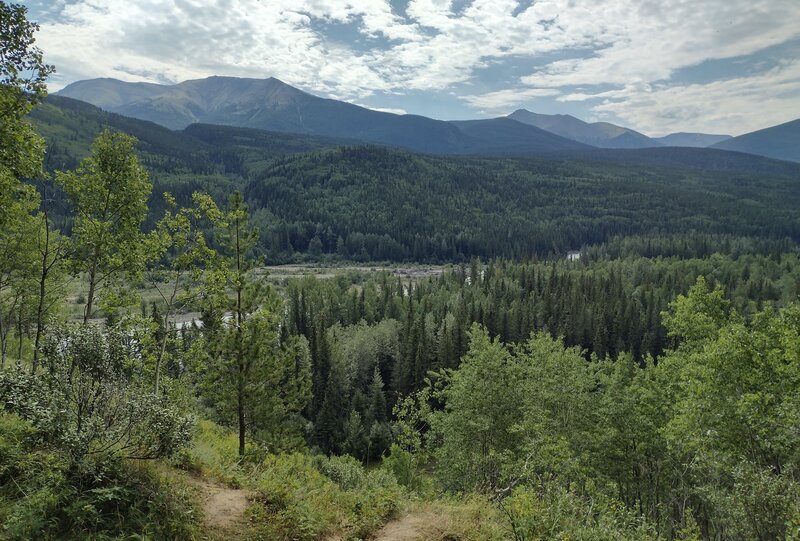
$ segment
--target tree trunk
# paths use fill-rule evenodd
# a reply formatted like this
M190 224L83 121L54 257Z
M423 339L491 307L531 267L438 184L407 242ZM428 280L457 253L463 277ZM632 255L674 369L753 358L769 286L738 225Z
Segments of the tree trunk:
M87 303L85 308L84 319L84 325L88 324L89 319L93 309L93 305L95 292L95 280L96 266L93 266L90 273L89 282L89 290L87 296Z
M22 364L23 350L23 318L24 302L21 302L19 311L17 324L18 340L17 369L21 369Z
M242 346L242 331L243 319L242 294L242 269L241 260L240 227L239 220L237 217L236 222L236 247L237 291L236 323L238 363L238 402L237 406L238 412L239 436L239 455L244 457L245 451L245 435L246 431L244 405L245 397L245 388L246 380L244 353Z
M94 298L96 293L98 261L100 257L99 247L95 249L95 251L90 270L89 279L89 290L87 296L87 302L84 317L84 325L88 323L92 313L94 304Z
M239 456L242 457L245 453L245 437L246 429L244 407L244 389L241 380L240 380L238 392L237 409L238 414L239 436Z
M45 235L44 248L42 252L42 263L39 282L39 299L36 316L36 331L34 343L34 347L32 369L32 373L35 373L38 367L40 353L41 341L44 325L44 317L46 298L46 284L50 269L48 265L48 258L50 254L50 241L49 218L45 206L44 217Z
M4 329L3 319L4 318L0 317L0 369L4 369L7 357L7 339L6 341L7 333L5 327Z
M160 381L161 367L167 343L168 336L167 323L167 316L165 316L164 333L159 353L156 361L155 376L155 387L154 392L157 397L159 393Z

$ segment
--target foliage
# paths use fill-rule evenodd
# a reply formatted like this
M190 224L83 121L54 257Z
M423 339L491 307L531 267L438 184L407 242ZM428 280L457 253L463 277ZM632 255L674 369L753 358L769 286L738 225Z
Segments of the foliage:
M44 141L34 133L32 127L23 118L46 94L45 80L54 69L43 62L42 53L35 45L35 33L40 27L26 19L27 10L25 6L0 2L0 41L3 45L3 53L0 59L0 153L0 191L2 199L0 218L4 212L8 199L19 187L11 185L16 178L36 176L40 171L44 150ZM0 224L6 223L0 219Z
M80 461L88 456L97 457L115 456L144 459L167 456L188 442L192 419L181 411L166 397L158 397L143 388L141 369L124 333L114 329L106 331L92 326L82 326L49 335L43 358L44 371L31 376L9 371L0 374L0 399L6 411L17 413L33 423L47 440Z
M84 314L84 323L94 316L96 297L103 291L101 300L106 308L117 306L124 301L120 296L123 276L135 276L142 271L148 254L143 252L144 238L140 228L147 212L147 200L152 189L148 175L132 151L136 140L128 135L105 131L93 143L91 156L83 160L76 171L57 173L57 180L74 208L73 236L75 245L75 266L88 275L88 289Z
M258 232L249 227L247 210L240 196L235 193L227 210L222 213L208 197L199 200L205 213L214 225L221 251L214 267L207 270L202 292L205 312L203 346L195 349L205 360L206 400L210 399L221 416L229 422L235 417L239 432L239 455L244 456L246 435L256 436L261 443L279 449L286 433L302 425L294 415L302 410L310 399L311 386L309 349L304 338L287 338L279 335L280 300L264 279L253 271L255 262L250 255Z
M299 454L267 456L257 483L256 505L251 509L252 519L257 525L252 535L259 539L281 539L314 540L325 534L340 533L344 539L364 539L394 515L403 496L393 477L380 470L365 472L360 464L342 459L322 459L316 461L323 473L315 467L312 459Z
M511 539L518 541L541 539L565 540L572 539L606 541L643 541L658 538L657 534L641 518L613 501L604 498L584 499L560 487L547 485L542 490L528 487L518 487L500 505Z
M169 361L168 345L177 340L177 331L169 328L173 317L198 299L201 290L197 286L201 283L204 269L213 267L217 254L207 243L205 236L199 225L204 217L199 204L191 208L176 209L176 202L170 194L164 194L170 207L155 228L147 237L149 260L145 273L145 278L157 291L165 309L160 314L155 310L153 315L160 332L155 345L155 374L154 393L159 394L162 365ZM201 204L202 199L199 193L195 199Z
M800 316L797 305L760 311L748 322L731 309L720 290L711 291L701 278L685 296L678 297L665 317L669 332L682 342L658 362L633 363L629 356L603 361L586 361L579 352L541 334L511 349L490 338L484 329L472 329L469 353L437 394L445 406L430 417L433 436L427 439L437 459L437 474L449 489L464 491L478 489L498 499L517 539L570 535L579 538L646 538L656 527L670 538L784 539L796 510L797 493L798 427Z
M388 454L383 459L382 466L390 472L397 480L400 485L410 489L415 489L420 488L420 479L418 470L420 465L418 456L412 453L396 444L392 444Z
M0 534L5 539L112 539L134 536L162 539L195 537L198 533L194 520L195 514L187 488L163 478L147 468L111 461L75 463L71 456L41 443L42 436L31 424L13 415L0 414L0 521L3 525Z
M455 490L492 490L498 487L503 477L502 467L518 450L520 438L511 430L522 421L523 394L519 383L523 378L522 367L497 340L492 341L484 330L474 327L470 333L471 346L459 369L453 373L439 397L445 403L445 409L434 414L431 419L432 440L439 443L435 456L440 467L439 472L446 487Z

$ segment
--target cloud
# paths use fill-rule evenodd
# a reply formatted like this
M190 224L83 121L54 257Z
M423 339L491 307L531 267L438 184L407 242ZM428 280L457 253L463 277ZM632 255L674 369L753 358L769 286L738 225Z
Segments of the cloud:
M555 96L561 95L559 90L548 88L525 88L521 89L511 88L478 95L467 95L462 98L475 107L489 114L506 114L516 106L536 98Z
M697 65L707 60L743 56L800 36L800 27L797 23L800 5L793 0L766 1L736 0L693 2L648 0L640 2L607 0L601 4L605 14L595 14L593 35L603 36L609 45L598 47L594 54L584 58L558 60L523 78L522 83L543 87L560 87L577 85L626 84L667 80L680 68ZM559 20L568 28L574 25L586 28L587 21L575 21L574 11L566 11Z
M678 100L690 94L707 104L725 97L698 94L704 92L740 92L729 100L738 103L743 92L734 84L690 86L680 79L681 70L711 60L745 56L800 37L800 4L795 0L603 0L473 0L456 5L452 0L409 0L402 11L386 0L70 0L31 0L31 10L43 17L38 41L48 60L60 70L53 80L53 89L78 79L104 76L136 81L173 82L215 74L257 77L273 76L311 92L354 102L376 94L398 94L408 91L458 93L467 107L488 114L507 110L543 98L556 97L592 113L641 123L639 129L656 125L656 120L668 118L667 106L659 102L649 117L642 109L652 96ZM799 97L791 95L768 102L798 110ZM753 110L741 113L744 125L752 125L767 116ZM357 39L344 40L333 31L344 26ZM756 75L739 81L744 85L767 84ZM529 66L529 70L511 75L503 66ZM713 112L700 113L710 124L719 120Z
M390 113L398 115L405 115L409 113L406 110L401 108L396 108L376 107L364 105L360 105L360 106L376 111Z
M736 135L782 123L800 116L800 60L792 60L785 63L765 73L753 76L739 77L703 84L657 86L644 91L638 88L625 89L609 93L592 109L601 115L612 115L626 120L651 135L657 136L680 131L695 131Z

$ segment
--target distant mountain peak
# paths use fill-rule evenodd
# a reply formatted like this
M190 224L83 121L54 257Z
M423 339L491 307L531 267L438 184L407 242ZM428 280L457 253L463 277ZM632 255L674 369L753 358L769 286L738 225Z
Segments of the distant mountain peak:
M523 109L518 109L507 117L579 142L603 148L645 148L661 146L658 142L636 131L605 122L588 123L569 114L546 114L536 113Z
M215 124L282 132L342 138L399 147L434 154L527 154L587 148L581 143L510 120L506 123L480 122L462 126L417 115L399 115L371 110L354 104L314 96L275 78L258 79L223 76L214 76L170 85L149 85L144 87L122 82L83 81L67 87L57 94L91 103L108 111L139 119L151 121L171 129L182 129L193 123Z

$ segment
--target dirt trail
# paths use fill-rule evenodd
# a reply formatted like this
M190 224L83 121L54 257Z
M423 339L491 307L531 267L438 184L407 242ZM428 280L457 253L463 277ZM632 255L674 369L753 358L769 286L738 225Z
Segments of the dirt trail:
M190 482L199 490L199 499L202 507L204 524L208 529L213 539L215 534L243 524L243 517L248 504L248 493L240 489L234 489L218 484L211 483L203 480L194 479Z
M387 524L375 535L374 541L423 541L431 539L431 535L439 519L436 515L431 512L426 511L406 514L398 519Z

